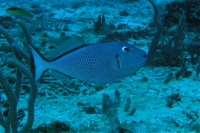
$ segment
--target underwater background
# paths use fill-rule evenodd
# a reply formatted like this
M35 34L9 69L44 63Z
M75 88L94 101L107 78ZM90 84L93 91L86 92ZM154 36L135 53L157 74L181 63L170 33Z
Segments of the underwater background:
M115 133L168 132L200 132L200 80L199 76L200 66L199 58L200 54L200 0L151 0L155 3L159 13L155 20L154 8L148 0L61 0L20 0L16 1L12 0L0 0L1 4L0 13L0 25L13 36L15 41L26 50L26 36L20 26L16 24L16 19L23 20L30 31L32 38L32 44L46 58L65 41L71 38L72 35L78 35L84 40L86 44L92 44L113 41L122 41L134 45L148 53L154 44L154 50L147 55L152 57L146 64L133 74L117 82L104 84L98 84L82 81L75 78L69 78L64 80L55 78L50 71L45 72L41 79L37 82L38 92L35 104L35 109L34 122L30 132L52 133L77 132L111 132ZM16 68L7 63L7 53L12 52L9 48L9 45L3 34L0 34L0 63L1 69L12 89L13 89L18 81L16 75ZM28 111L27 107L31 86L26 77L23 77L21 89L17 107L18 129L22 129L26 124L28 117ZM1 82L0 87L1 99L0 124L2 125L2 118L6 119L9 114L10 104ZM34 16L29 17L20 12L6 12L6 8L17 7L25 10ZM22 63L29 68L28 63L22 59ZM3 126L0 126L0 132L5 132ZM160 28L156 20L159 20Z

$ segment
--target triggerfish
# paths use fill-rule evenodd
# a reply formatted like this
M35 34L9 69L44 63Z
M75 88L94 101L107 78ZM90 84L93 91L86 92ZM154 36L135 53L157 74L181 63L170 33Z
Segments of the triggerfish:
M81 38L77 36L73 36L73 37L55 50L53 55L48 60L41 56L36 50L33 46L30 46L31 56L31 62L32 70L35 80L38 81L46 70L50 69L59 74L64 76L76 78L80 80L87 81L100 84L103 83L109 83L117 81L134 73L145 63L146 59L146 53L142 50L138 48L133 45L123 42L109 42L93 44L85 44Z
M34 15L23 9L16 7L12 7L7 9L6 8L6 12L12 15L23 16L28 17L32 17L33 19Z

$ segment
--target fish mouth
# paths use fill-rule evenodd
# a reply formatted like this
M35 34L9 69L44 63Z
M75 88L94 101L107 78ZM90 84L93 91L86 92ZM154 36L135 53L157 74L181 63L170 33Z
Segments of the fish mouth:
M146 51L142 57L147 58L147 54Z

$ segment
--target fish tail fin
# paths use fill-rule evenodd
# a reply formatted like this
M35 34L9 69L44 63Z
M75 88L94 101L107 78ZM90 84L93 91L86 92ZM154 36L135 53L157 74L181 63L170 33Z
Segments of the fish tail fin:
M34 47L30 46L29 45L30 51L30 61L31 71L34 77L34 80L37 81L40 79L43 74L48 68L47 65L48 67L47 63L48 65L48 61L46 61L44 57L38 52L37 51Z

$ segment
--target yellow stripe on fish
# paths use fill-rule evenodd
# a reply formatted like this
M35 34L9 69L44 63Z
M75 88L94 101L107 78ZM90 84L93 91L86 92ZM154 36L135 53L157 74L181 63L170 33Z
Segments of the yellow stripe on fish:
M34 15L25 10L21 8L16 7L12 7L7 9L6 8L6 12L12 15L17 15L19 16L32 17L33 19Z

